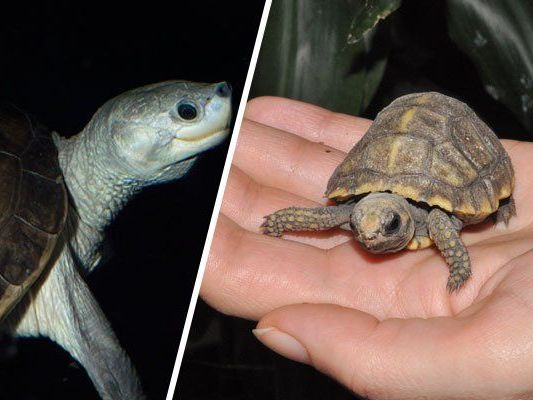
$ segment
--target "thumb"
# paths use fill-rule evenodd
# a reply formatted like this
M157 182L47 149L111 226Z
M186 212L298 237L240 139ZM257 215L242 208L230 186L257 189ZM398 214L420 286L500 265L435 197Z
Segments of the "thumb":
M452 318L412 319L392 319L381 321L363 312L334 305L301 304L288 306L275 310L261 319L254 333L261 342L275 351L288 358L311 365L334 378L358 394L374 399L387 398L454 398L476 393L476 378L469 376L468 340L463 341L464 322ZM487 382L481 379L480 390L487 389ZM462 348L461 341L468 346ZM490 395L498 395L497 390ZM463 384L467 384L466 393Z

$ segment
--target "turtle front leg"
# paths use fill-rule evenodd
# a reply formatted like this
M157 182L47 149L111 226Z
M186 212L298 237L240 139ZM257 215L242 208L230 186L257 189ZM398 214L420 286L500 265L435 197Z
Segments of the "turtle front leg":
M444 257L449 267L450 274L447 285L448 291L451 293L461 288L471 275L470 261L468 252L460 237L460 224L455 223L446 213L439 209L434 209L429 213L428 220L428 226L429 234L431 238Z
M56 342L83 366L102 399L107 400L145 400L137 374L128 356L122 348L97 302L79 273L70 253L65 251L56 265L51 268L46 279L36 283L18 306L12 312L6 322L17 336L28 337L45 336Z
M317 231L330 229L350 222L350 215L353 209L353 204L342 204L342 205L311 208L306 208L292 207L279 210L265 217L265 220L261 226L264 234L280 237L284 232L291 231Z

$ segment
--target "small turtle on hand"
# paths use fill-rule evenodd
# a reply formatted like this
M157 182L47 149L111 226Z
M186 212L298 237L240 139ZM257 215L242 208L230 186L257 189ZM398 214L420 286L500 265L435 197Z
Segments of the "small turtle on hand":
M325 195L337 205L314 208L289 207L266 216L262 225L264 234L280 236L287 231L308 231L325 230L337 227L353 231L355 237L367 251L378 254L398 251L405 248L415 250L429 247L434 243L445 259L450 271L447 287L451 293L462 287L471 275L471 266L468 252L460 237L462 226L481 222L492 214L506 225L516 211L511 195L514 187L514 171L509 157L493 131L479 119L467 105L457 100L439 93L431 92L406 95L397 99L379 113L368 131L336 169L329 180Z
M169 81L129 91L105 103L97 112L81 133L68 139L61 138L15 107L7 105L0 106L0 315L3 329L19 336L46 336L59 344L84 367L100 395L103 399L140 399L144 397L135 371L83 278L98 264L105 229L128 200L144 187L177 179L186 175L201 153L219 144L227 136L231 112L231 91L227 83L207 84L179 81Z

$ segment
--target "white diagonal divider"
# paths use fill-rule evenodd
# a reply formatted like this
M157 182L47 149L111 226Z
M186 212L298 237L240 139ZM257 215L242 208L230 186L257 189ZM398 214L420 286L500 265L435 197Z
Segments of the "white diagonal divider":
M272 0L266 0L258 30L247 75L242 94L228 151L211 219L198 270L181 338L167 394L166 400L172 400L174 395L181 365L200 289L206 266L207 261L225 189L241 125L254 73L263 37Z

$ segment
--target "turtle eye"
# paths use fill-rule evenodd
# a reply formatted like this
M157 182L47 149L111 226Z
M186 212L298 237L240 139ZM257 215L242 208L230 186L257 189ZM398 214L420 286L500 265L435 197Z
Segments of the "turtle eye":
M177 109L178 115L184 120L190 121L195 119L196 118L198 114L197 109L195 104L189 101L183 101L179 103L178 102Z
M384 227L384 231L385 235L391 235L397 233L400 227L400 225L401 219L399 215L393 212L393 216L391 220L390 218L390 221L386 223Z

